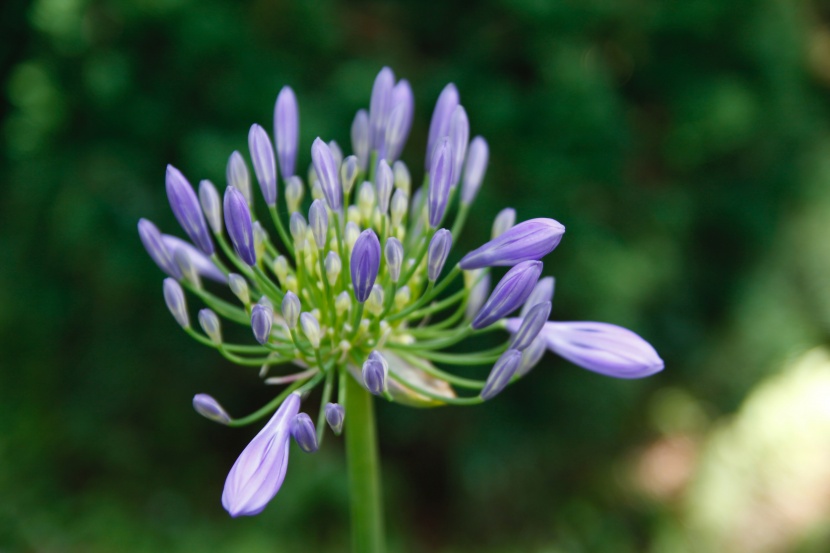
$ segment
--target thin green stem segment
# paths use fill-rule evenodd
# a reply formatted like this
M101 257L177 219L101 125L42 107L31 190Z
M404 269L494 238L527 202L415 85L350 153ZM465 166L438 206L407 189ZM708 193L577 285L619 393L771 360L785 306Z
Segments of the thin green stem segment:
M347 375L345 379L346 383L346 415L345 442L348 468L352 526L352 553L384 553L385 547L377 439L373 398L355 379Z

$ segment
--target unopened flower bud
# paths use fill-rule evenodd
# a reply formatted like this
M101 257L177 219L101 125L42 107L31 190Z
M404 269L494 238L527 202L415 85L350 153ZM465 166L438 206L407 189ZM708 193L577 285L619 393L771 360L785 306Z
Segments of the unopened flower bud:
M328 228L328 212L322 200L315 200L311 205L309 212L309 225L312 231L315 243L318 249L322 251L326 245Z
M381 160L378 164L376 176L375 180L377 196L377 204L382 214L388 213L391 197L393 190L393 181L394 177L391 169L386 160Z
M247 280L242 276L235 273L231 273L228 278L229 280L229 286L233 294L245 305L250 304L250 294Z
M199 187L199 198L201 206L207 221L214 233L218 234L222 232L222 220L221 201L217 190L210 180L201 180Z
M529 296L538 280L542 270L542 263L538 261L524 261L511 268L496 286L487 301L472 322L472 327L476 329L484 328L509 314L522 305Z
M544 302L536 305L530 309L526 316L524 316L510 343L510 348L522 351L531 345L532 341L538 336L544 325L547 321L551 310L551 302Z
M462 166L465 158L469 141L469 121L465 109L459 104L454 110L451 117L449 132L449 136L453 155L452 186L456 185L460 178Z
M345 410L343 406L337 403L327 403L325 407L325 417L328 424L334 433L339 436L342 432L345 418Z
M257 304L252 308L251 317L251 325L255 338L260 344L264 345L269 342L273 319L273 312L272 308L261 304Z
M342 190L339 180L339 164L335 159L334 154L330 146L326 144L318 137L314 142L312 146L312 154L313 166L327 203L330 209L334 211L339 211L342 206Z
M371 219L375 205L376 196L374 187L371 182L366 181L361 184L359 189L357 203L363 220L367 222L367 224L371 224Z
M300 324L305 335L314 349L318 349L320 345L321 335L321 329L318 320L311 313L303 312L300 316Z
M362 377L365 385L369 392L375 395L383 395L386 391L387 387L388 364L383 356L378 351L373 351L364 364L362 370Z
M492 228L491 239L495 240L505 232L514 226L516 218L516 211L512 208L505 208L499 212L494 220Z
M175 248L173 256L174 257L174 261L178 266L184 279L192 284L197 288L201 288L201 279L192 260L187 251L183 248Z
M186 307L185 296L180 284L172 278L165 278L163 285L163 293L166 305L176 321L183 328L190 328L189 318Z
M335 309L338 316L342 316L350 310L351 304L351 298L348 292L343 292L339 293L335 301Z
M425 159L425 169L429 171L435 151L443 138L448 137L452 114L459 103L459 94L454 84L450 83L442 91L436 103L431 120L428 137L427 149Z
M342 263L338 254L334 251L330 251L327 255L324 262L326 276L328 281L331 286L335 285L342 269Z
M368 300L366 302L366 309L372 314L376 316L382 312L384 305L384 290L380 285L376 284L372 287Z
M452 235L450 231L446 229L440 229L435 234L431 240L429 245L427 259L427 266L428 280L434 282L438 279L449 254L452 244Z
M464 175L461 192L461 203L464 205L470 205L475 198L481 185L488 164L489 154L489 149L486 141L482 137L478 136L471 141L464 170Z
M452 148L448 138L443 138L438 144L433 155L429 173L428 204L429 223L432 228L438 227L444 216L448 203L451 186L453 157Z
M404 286L397 290L394 300L396 310L397 309L400 310L407 306L411 300L411 292L408 286Z
M201 327L213 343L218 345L222 343L222 339L220 321L217 314L210 309L206 308L200 310L198 314L198 319Z
M221 405L211 396L207 394L196 394L193 398L192 402L194 410L204 417L215 422L227 425L231 420L231 418Z
M279 280L280 284L284 285L287 279L288 275L288 264L287 260L284 256L280 255L274 260L273 267L273 271Z
M520 318L524 318L530 310L532 308L539 303L552 302L553 295L554 293L555 281L554 277L546 277L540 279L536 285L528 298L525 302L520 313Z
M252 205L252 201L250 180L249 171L243 157L238 151L234 151L229 158L226 169L226 177L228 185L234 187L242 194L248 206Z
M302 451L306 453L315 453L318 449L318 445L315 426L308 414L304 413L299 413L292 419L290 432L293 438Z
M296 212L291 214L289 221L289 228L294 244L296 250L301 251L305 249L307 225L304 217L298 212Z
M342 164L344 156L342 150L338 144L335 140L331 140L328 145L332 153L332 156L334 160L339 173L339 169Z
M483 400L487 400L492 399L506 387L516 372L521 361L521 352L514 349L508 349L496 362L487 379L485 386L480 394Z
M267 232L259 222L260 221L253 221L252 228L254 236L254 245L257 258L262 259L264 255L269 238Z
M311 195L312 200L325 200L325 194L323 190L322 186L319 181L315 179L314 181L310 183Z
M385 258L391 281L396 284L399 280L404 257L404 253L403 246L397 238L391 237L387 239L385 247Z
M406 165L403 161L399 160L394 162L393 166L394 184L395 188L401 190L409 196L411 189L411 178L410 173Z
M301 178L295 175L288 178L285 187L285 197L289 213L293 213L299 211L304 194L304 187Z
M379 240L373 230L367 229L361 233L356 241L352 251L350 263L351 277L355 298L361 303L367 300L378 274L381 254Z
M351 134L352 148L354 153L358 159L360 169L365 170L368 164L370 149L370 138L369 115L366 110L361 109L356 114L351 127Z
M552 251L559 243L565 231L564 226L552 219L538 218L522 222L508 230L498 237L486 243L477 249L467 254L459 264L463 270L494 266L511 266L524 261L540 259Z
M395 81L395 76L391 69L387 67L383 67L374 81L370 100L369 121L370 142L371 148L378 152L378 154L382 154L385 142L385 135L388 121L393 105L393 92Z
M547 349L547 342L544 333L540 333L531 343L529 346L522 351L522 359L516 374L520 377L525 375L539 363Z
M260 125L254 124L250 129L248 137L249 148L256 176L265 202L270 207L275 206L277 201L277 167L273 147L267 132Z
M345 158L340 168L340 177L344 195L348 195L353 188L359 172L359 162L357 156L351 155Z
M392 229L400 227L407 212L408 206L408 199L407 194L403 189L397 189L394 193L392 197L390 210L391 224Z
M172 211L182 228L203 253L209 256L214 253L214 246L198 199L191 185L181 172L172 165L168 165L166 173L166 191Z
M359 226L361 220L361 216L359 208L355 205L350 205L347 210L346 219L347 222L351 222Z
M256 264L256 253L252 221L248 205L242 193L236 187L230 186L226 190L224 197L224 216L226 229L236 252L243 261L251 266Z
M297 325L301 309L301 303L297 295L291 291L287 291L284 296L281 306L282 314L288 328L293 330Z
M403 149L409 134L414 113L414 96L407 80L401 80L394 88L392 94L392 106L386 126L384 145L384 158L391 162L399 157Z
M295 176L295 163L298 146L299 128L299 111L295 94L290 87L286 86L281 89L276 102L274 113L274 123L276 147L280 169L285 178Z
M360 230L358 225L354 221L350 221L345 225L344 238L349 251L353 251L353 249L357 240L360 235Z
M470 282L469 287L471 287L468 298L465 313L467 319L471 320L476 316L488 297L490 292L490 274L481 269L470 271L464 271L466 281L469 274Z

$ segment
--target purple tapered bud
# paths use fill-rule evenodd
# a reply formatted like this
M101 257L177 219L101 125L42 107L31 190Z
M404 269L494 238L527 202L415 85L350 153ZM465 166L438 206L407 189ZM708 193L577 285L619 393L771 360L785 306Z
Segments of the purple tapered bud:
M538 261L525 261L510 269L496 286L485 304L481 309L472 323L472 327L476 329L484 328L509 314L522 305L529 296L538 280L542 270L542 263Z
M453 170L452 185L455 186L459 181L469 142L469 122L467 114L463 106L458 105L454 110L450 120L449 135L450 142L452 146L453 158Z
M452 235L450 231L446 229L440 229L435 233L430 242L428 250L427 263L427 272L429 281L434 282L437 280L445 264L452 246Z
M318 249L323 250L327 243L328 221L328 212L322 200L314 200L311 205L309 212L309 225L312 231L313 236Z
M188 261L199 275L221 283L227 282L225 275L215 266L211 260L200 251L187 242L174 236L168 235L162 235L162 240L168 252L173 253L175 259L177 252L179 252L186 257Z
M342 164L344 157L343 153L337 142L335 140L331 140L328 144L330 150L332 154L335 164L335 166L339 168Z
M554 291L555 281L554 277L546 277L539 280L535 287L523 306L520 314L520 318L524 318L530 310L532 308L539 303L552 302Z
M176 321L181 327L186 328L190 327L189 317L187 312L184 293L179 283L175 280L171 278L166 278L163 283L163 293L166 305Z
M465 311L465 315L468 320L472 319L476 316L487 299L490 292L490 286L491 280L490 275L487 271L483 275L479 275L481 269L473 272L474 278L471 290L467 301L467 305Z
M460 263L461 268L466 270L494 266L510 266L524 261L540 259L552 251L559 243L565 231L565 227L553 219L538 218L522 222L508 230L499 237L488 242L465 256Z
M516 218L516 211L512 208L505 208L499 212L494 220L491 236L491 239L495 239L514 226Z
M227 425L231 420L231 418L221 405L211 396L207 394L198 394L193 397L192 404L197 413L210 420Z
M314 142L312 148L312 154L313 166L324 195L330 209L334 211L340 211L342 204L342 191L339 180L338 171L339 167L336 163L330 147L318 137Z
M227 184L234 187L241 192L249 206L252 205L252 197L249 171L243 157L238 151L234 151L229 158L226 168L226 176Z
M544 302L537 304L529 310L526 316L518 320L521 322L517 325L512 325L508 320L507 331L515 333L510 344L510 348L522 351L531 345L532 341L537 337L547 321L551 310L551 302ZM516 319L511 319L511 321L516 321Z
M221 323L217 314L210 309L204 308L199 311L198 316L199 323L203 330L208 336L214 344L220 345L222 342Z
M222 220L221 201L218 192L210 180L201 180L199 187L199 200L207 221L214 233L218 234L222 232Z
M448 137L451 118L454 110L459 104L459 94L454 84L450 83L442 90L436 103L431 120L428 138L427 149L425 159L425 169L429 170L431 166L431 161L434 150L443 138Z
M393 107L393 91L395 83L395 79L394 74L390 68L384 66L375 79L370 100L369 121L371 141L371 147L379 152L379 157L383 157L384 151L386 126Z
M210 255L214 254L214 246L196 194L190 184L178 169L168 164L166 175L166 189L171 208L177 220L183 229L191 239L205 254Z
M381 254L379 239L372 229L365 229L358 237L353 248L350 260L351 277L355 296L358 302L363 303L368 299L378 274Z
M385 258L391 281L396 284L399 281L401 270L403 264L404 254L403 246L397 238L393 237L389 237L386 242L385 249Z
M293 438L302 451L306 453L315 453L318 449L318 445L315 426L308 414L304 413L300 413L292 419L290 431Z
M394 184L394 176L391 168L388 164L386 160L381 160L378 164L375 180L375 184L377 193L377 204L382 214L388 213Z
M296 97L291 87L284 86L277 97L274 114L274 129L277 155L279 160L279 167L285 179L295 175L295 165L298 146L299 124L299 112Z
M288 328L293 330L297 325L301 311L301 303L297 295L291 291L287 291L285 294L281 305L283 317Z
M229 236L236 252L245 263L252 266L256 264L256 256L253 227L248 204L241 192L231 185L225 190L224 201L224 212L225 224Z
M249 147L254 168L255 173L260 186L261 191L266 203L270 207L275 206L277 202L277 168L273 147L266 131L259 125L254 124L250 129L248 137Z
M448 203L452 179L452 147L448 139L444 138L439 142L434 153L429 173L430 180L428 191L428 199L429 223L433 228L438 226L443 218Z
M327 403L325 407L325 415L327 423L335 434L339 436L342 433L345 416L345 410L342 405L335 403Z
M183 276L180 268L175 261L173 251L169 250L164 242L161 234L157 227L150 221L142 218L138 224L138 230L141 241L149 255L159 268L168 275L178 280Z
M279 490L284 480L288 461L288 444L291 422L298 412L300 404L300 393L294 392L288 396L266 425L247 446L234 464L226 480L222 498L222 504L232 517L256 515L261 512Z
M652 346L637 334L629 330L612 324L596 322L547 322L544 327L543 332L549 350L583 368L612 377L628 379L647 377L664 369L664 363Z
M349 194L354 186L359 170L359 162L357 156L351 155L346 157L341 165L340 169L341 185L342 185L344 194Z
M482 137L478 136L471 141L464 170L464 174L461 192L461 203L465 205L471 204L475 198L482 183L489 159L489 149L486 141Z
M360 109L356 114L351 127L351 133L352 149L359 162L359 166L361 170L366 170L369 158L370 148L369 114L364 110Z
M273 320L273 309L269 306L259 304L255 304L252 309L251 316L251 324L254 336L260 344L265 345L269 341Z
M363 366L362 371L362 377L365 385L369 392L375 395L382 395L386 392L387 386L388 364L384 357L377 351L373 351L369 356Z
M547 350L547 342L543 331L541 332L522 353L522 359L516 374L520 377L525 375L539 363Z
M516 372L520 364L522 355L518 350L512 349L507 349L496 362L489 375L480 396L485 400L491 399L501 392L509 383Z
M393 105L386 128L385 143L385 159L390 162L396 160L400 155L405 145L410 130L414 112L414 96L407 80L401 80L395 87L393 91Z

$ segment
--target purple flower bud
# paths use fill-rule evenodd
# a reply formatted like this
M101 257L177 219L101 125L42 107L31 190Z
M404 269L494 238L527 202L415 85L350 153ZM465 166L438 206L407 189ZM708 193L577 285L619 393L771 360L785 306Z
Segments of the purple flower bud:
M178 280L182 278L181 270L175 261L173 256L173 252L168 249L164 242L161 234L158 229L151 221L141 218L138 224L138 230L141 241L149 255L159 268L168 275Z
M227 282L227 278L213 263L208 257L194 247L189 243L174 236L168 235L162 235L162 240L168 252L172 252L175 260L176 252L181 252L199 275L221 283Z
M451 117L449 131L449 137L452 148L453 156L453 170L452 185L455 186L459 181L469 142L469 121L465 109L459 104L454 110Z
M234 151L229 158L226 169L226 176L227 184L234 187L240 191L249 206L252 205L252 198L249 172L243 157L238 151Z
M286 86L281 89L276 102L274 114L274 123L276 147L280 169L285 179L295 175L295 164L298 146L299 120L299 112L296 97L291 87Z
M304 413L300 413L292 419L290 431L292 436L302 451L306 453L315 453L318 449L318 445L315 426L308 414Z
M429 217L430 224L433 228L438 226L443 218L448 203L452 179L452 148L448 139L444 138L438 144L434 153L429 173L428 203Z
M342 433L345 415L345 410L342 405L335 403L327 403L325 407L325 415L327 423L335 434L339 436Z
M489 296L491 280L489 272L485 272L481 277L477 274L481 271L474 271L475 275L465 311L465 315L468 320L472 320L478 313Z
M372 229L366 229L359 235L355 243L351 256L350 269L355 298L361 303L365 302L369 296L378 274L381 254L379 239Z
M251 324L254 336L260 344L265 345L269 341L273 320L273 311L271 307L260 304L255 304L252 309L251 316Z
M551 302L543 302L535 305L520 321L519 325L512 328L509 323L507 327L508 331L514 332L510 347L517 350L522 351L531 345L531 343L539 334L548 319L551 309Z
M289 230L294 241L296 250L304 250L305 245L307 226L306 220L299 212L291 213L289 220Z
M163 293L166 305L176 321L183 328L189 328L190 326L185 300L185 296L180 284L175 280L171 278L166 278L163 283Z
M254 124L250 129L248 137L249 147L256 176L265 201L268 206L275 206L277 202L277 170L273 147L266 131L259 125Z
M227 425L231 420L231 418L221 405L211 396L207 394L198 394L193 397L192 404L197 413L208 419L218 423Z
M314 170L320 183L326 200L331 210L336 211L341 210L342 202L342 191L339 180L338 171L338 166L336 163L330 147L318 137L314 142L312 148L312 157Z
M357 156L352 155L345 158L340 168L340 176L344 194L349 194L354 186L359 170L359 162Z
M542 270L542 263L538 261L525 261L510 269L496 286L485 304L472 322L472 327L476 329L484 328L509 314L522 305L529 296L538 280Z
M393 106L393 90L395 82L394 74L390 68L384 66L377 76L374 82L370 101L369 120L372 148L378 151L382 159L383 155L383 150L385 143L385 135L387 123Z
M385 160L379 160L375 182L377 193L377 203L381 213L384 214L388 213L392 193L394 185L394 176L391 168Z
M369 117L367 111L361 109L356 114L351 127L351 133L352 149L358 160L360 169L366 170L369 158L370 142Z
M385 257L391 281L396 284L399 281L401 270L403 264L404 254L403 246L397 238L393 237L388 237L385 247Z
M301 303L297 295L290 291L287 291L284 296L281 307L282 307L282 314L289 329L295 329L301 312Z
M520 314L520 318L524 318L530 310L531 308L540 303L551 302L553 297L555 281L554 277L546 277L539 280L532 292L523 306Z
M481 394L482 399L486 400L490 400L502 391L509 383L518 368L521 361L521 353L514 349L508 349L496 362L491 370Z
M386 391L387 387L388 364L384 357L377 351L373 351L369 356L363 366L362 371L362 377L365 385L369 392L375 395L383 395Z
M385 159L390 162L395 160L400 156L409 134L414 113L414 97L409 83L405 80L401 80L395 87L393 91L393 105L386 128L385 145Z
M196 194L190 184L178 169L168 164L166 175L166 189L171 208L177 220L183 229L191 239L205 254L210 255L214 254L214 246Z
M454 84L450 83L442 90L437 101L432 117L428 136L427 153L425 157L425 169L430 170L432 157L435 148L440 144L441 140L449 135L449 131L450 123L453 112L458 105L460 100L458 92Z
M546 338L548 349L575 364L589 370L612 377L629 379L647 377L664 369L664 363L652 346L637 334L627 329L612 324L596 322L547 322L542 333Z
M516 374L521 378L525 375L539 363L547 349L547 342L543 331L532 342L527 348L522 351L522 359Z
M427 260L427 266L428 280L434 282L437 280L445 264L452 246L452 233L446 229L440 229L434 235L429 244Z
M314 200L311 205L309 212L309 221L313 236L318 249L323 250L327 242L328 220L328 212L322 200Z
M276 495L284 480L288 459L288 444L291 422L298 412L300 404L300 394L294 391L283 403L266 425L243 451L233 466L227 477L222 497L222 504L232 517L256 515L262 511L270 500Z
M540 259L552 251L559 243L565 231L565 227L553 219L539 218L522 222L513 227L497 238L486 243L482 246L466 255L459 264L464 269L471 269L495 266L511 266L524 261Z
M199 200L207 221L214 233L218 234L222 232L222 219L221 202L218 192L210 180L201 180L199 188Z
M335 140L331 140L328 144L330 150L335 163L335 166L339 169L342 164L344 156L342 151L338 144Z
M495 239L514 226L516 218L516 211L512 208L505 208L499 212L494 220L491 236L491 239Z
M486 141L482 137L478 136L471 141L464 171L464 176L462 185L461 198L462 204L467 205L471 204L477 194L483 180L488 163L489 155L489 149Z
M256 264L256 256L252 223L248 204L241 192L231 185L225 190L224 201L224 215L227 231L236 252L245 263L252 266Z
M214 344L221 344L222 342L221 324L217 314L210 309L204 308L199 311L198 316L199 323L203 330L208 336Z

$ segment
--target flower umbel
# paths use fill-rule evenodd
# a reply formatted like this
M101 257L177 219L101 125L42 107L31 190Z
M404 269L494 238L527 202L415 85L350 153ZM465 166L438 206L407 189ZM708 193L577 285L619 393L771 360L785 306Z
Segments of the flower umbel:
M246 417L232 418L211 395L198 394L193 407L206 418L235 427L275 414L242 453L228 475L221 503L233 517L258 514L279 490L285 476L291 437L309 454L321 447L326 426L349 435L349 388L409 406L476 405L494 397L537 365L546 348L591 371L621 378L645 377L662 369L664 364L652 347L633 332L609 324L547 322L553 294L553 278L542 278L542 258L558 246L566 228L551 218L537 218L515 224L515 210L503 209L494 227L493 239L461 257L452 252L485 176L489 155L488 143L481 137L469 138L470 122L454 84L443 89L432 115L424 164L423 186L414 191L409 169L399 158L412 124L414 104L411 86L385 67L375 80L368 109L358 111L351 128L352 154L345 157L337 143L317 138L308 150L298 147L299 111L296 96L288 86L281 90L275 106L273 142L263 127L253 124L248 137L250 166L239 151L230 155L223 197L209 180L201 180L197 194L181 172L169 165L165 182L171 208L191 243L162 233L148 219L139 221L139 235L148 253L165 274L164 298L177 323L190 335L236 364L258 368L265 383L285 387L270 403ZM445 351L473 335L507 331L499 345L473 354ZM302 398L319 386L322 390L318 419L299 412ZM221 329L220 321L248 327L249 343L230 343ZM201 330L192 324L185 298L186 290L206 304L197 317ZM452 366L481 365L480 379L457 376L450 370ZM310 153L309 181L304 183L297 168L298 153ZM276 232L269 231L259 213L267 213ZM521 308L518 318L506 318ZM202 277L215 282L203 286Z

